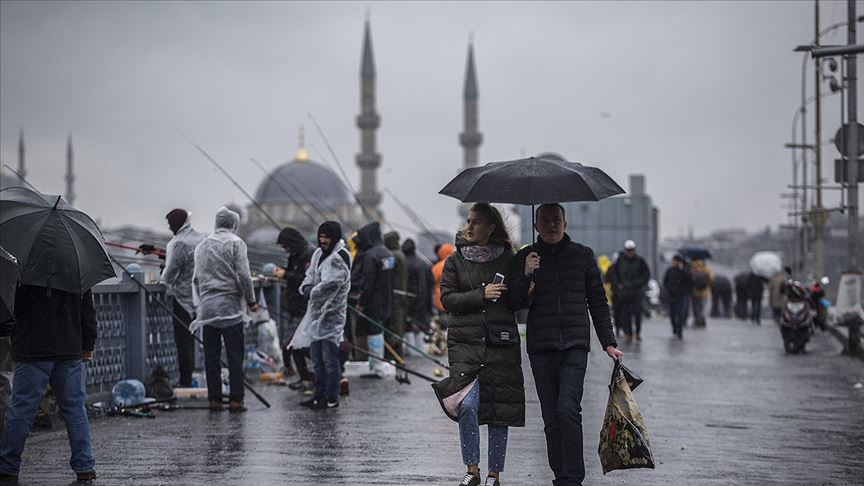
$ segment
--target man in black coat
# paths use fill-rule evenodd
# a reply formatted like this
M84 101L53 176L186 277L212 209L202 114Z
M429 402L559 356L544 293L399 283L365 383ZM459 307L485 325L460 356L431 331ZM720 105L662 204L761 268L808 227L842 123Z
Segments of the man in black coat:
M679 255L675 255L672 260L672 264L664 275L663 282L663 286L668 298L668 302L670 319L673 329L673 333L681 340L683 336L683 328L687 319L687 307L689 298L692 294L693 284L692 276L686 265L684 258Z
M423 335L431 331L431 320L433 304L434 277L430 266L416 255L416 243L410 238L405 240L402 246L402 251L406 257L406 266L408 273L407 292L409 293L407 311L407 323L405 336L406 340L416 348L423 349ZM409 350L407 354L420 354L415 350Z
M585 475L581 413L581 402L591 336L590 327L592 323L603 348L611 359L621 359L624 355L617 348L604 287L593 251L589 248L572 241L566 233L565 211L560 204L544 204L537 209L535 228L540 236L535 244L520 250L514 258L507 296L511 309L529 307L527 326L527 348L543 417L549 464L555 476L554 484L562 486L580 485Z
M4 432L0 444L0 481L15 481L19 472L22 452L47 385L51 384L66 426L72 454L70 464L80 480L95 479L95 460L92 453L89 426L85 409L84 376L83 362L92 360L97 334L96 313L90 289L81 295L55 289L19 284L15 299L15 328L12 339L12 356L16 364L13 379L13 394L11 406L6 415Z
M750 320L755 324L760 325L761 323L762 299L767 279L751 272L748 277L747 286L747 299L749 303L750 311Z
M278 234L277 243L289 254L286 266L273 269L273 275L286 281L284 296L287 321L282 337L283 349L283 362L288 372L292 358L298 373L298 380L288 385L293 389L302 389L307 393L312 392L312 381L315 375L308 369L307 358L309 354L309 348L297 349L287 349L288 344L306 312L307 304L307 299L299 290L300 285L304 279L314 249L309 241L297 230L287 226Z
M612 288L615 296L615 307L620 306L620 315L623 322L623 329L628 343L635 339L641 342L641 326L643 307L643 302L647 285L650 280L650 270L645 260L636 253L636 244L632 239L624 242L624 251L615 262L614 269L616 285Z
M710 316L727 318L731 317L732 295L732 282L725 276L716 274L711 283L711 305Z
M381 326L392 316L392 283L395 260L391 252L385 247L379 223L374 221L359 229L354 240L358 249L356 261L360 261L358 274L352 274L352 292L357 294L357 309L362 315L357 315L355 335L366 337L366 350L379 358L384 356L384 338ZM370 378L383 378L383 368L380 360L369 357L370 373L362 376Z
M751 315L748 311L748 289L750 277L750 272L742 272L734 276L735 297L734 312L736 318L741 319L746 319Z

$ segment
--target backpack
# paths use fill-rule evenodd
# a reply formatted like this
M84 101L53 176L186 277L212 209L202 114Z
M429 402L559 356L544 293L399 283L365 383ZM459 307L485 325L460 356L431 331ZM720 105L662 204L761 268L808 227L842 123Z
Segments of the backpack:
M704 290L708 288L708 278L706 272L702 271L696 271L693 275L693 285L696 290Z

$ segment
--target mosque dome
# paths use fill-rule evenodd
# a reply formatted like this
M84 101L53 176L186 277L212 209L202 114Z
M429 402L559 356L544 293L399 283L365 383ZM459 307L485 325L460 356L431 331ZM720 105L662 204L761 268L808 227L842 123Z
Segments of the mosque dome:
M301 147L295 155L294 160L282 164L272 171L269 176L265 177L258 187L256 193L256 199L263 205L274 205L307 204L329 209L353 203L338 176L329 168L318 162L310 160L305 150Z

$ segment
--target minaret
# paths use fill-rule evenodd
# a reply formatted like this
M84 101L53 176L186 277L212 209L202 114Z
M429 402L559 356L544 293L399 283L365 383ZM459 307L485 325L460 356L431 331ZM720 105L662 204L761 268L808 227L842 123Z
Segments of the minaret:
M376 173L381 164L381 155L376 152L376 131L380 125L380 117L375 109L375 80L376 74L374 62L369 22L368 17L365 23L364 42L360 74L361 82L361 111L356 120L357 125L361 132L361 151L356 157L356 162L361 172L360 190L358 196L360 203L372 212L379 214L379 205L381 201L381 194L377 190Z
M478 163L478 149L482 142L482 135L478 130L478 93L473 50L473 38L469 43L463 94L464 104L464 131L460 134L459 139L464 151L464 168L475 167Z
M71 133L67 139L66 162L67 167L66 168L67 172L65 177L66 183L66 190L65 199L70 206L74 206L75 197L74 188L74 178L75 180L73 165L73 150Z
M22 129L19 133L18 150L18 172L23 185L23 179L26 179L25 152L25 145L23 131Z

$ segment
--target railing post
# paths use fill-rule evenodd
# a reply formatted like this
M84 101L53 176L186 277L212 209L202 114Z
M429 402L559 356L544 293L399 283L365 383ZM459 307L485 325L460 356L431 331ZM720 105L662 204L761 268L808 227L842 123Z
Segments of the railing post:
M144 290L136 285L136 291L125 295L126 341L126 365L127 379L135 379L143 381L147 371L147 339L146 316L147 311L146 300L147 296ZM137 264L132 264L127 268L139 282L144 282L145 274ZM123 280L127 281L131 279L128 274L124 274Z

